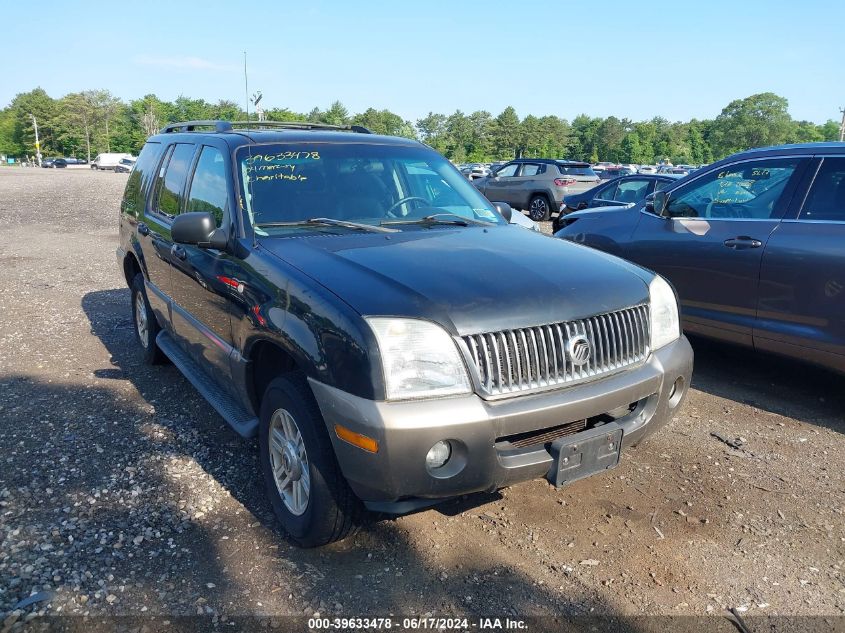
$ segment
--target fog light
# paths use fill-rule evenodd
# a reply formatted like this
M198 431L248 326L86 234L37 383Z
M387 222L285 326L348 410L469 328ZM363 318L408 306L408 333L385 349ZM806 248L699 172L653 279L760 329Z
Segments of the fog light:
M442 467L449 459L451 455L451 447L448 441L439 441L431 447L426 456L425 461L427 467L432 469Z

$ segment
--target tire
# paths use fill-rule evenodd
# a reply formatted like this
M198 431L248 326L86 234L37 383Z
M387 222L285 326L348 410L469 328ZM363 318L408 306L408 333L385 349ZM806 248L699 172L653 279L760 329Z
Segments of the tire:
M160 331L160 327L147 299L144 283L144 276L139 272L133 279L131 287L131 305L135 338L142 350L144 362L149 365L157 365L166 362L166 357L156 344L156 337Z
M309 548L322 546L348 537L357 532L366 514L362 503L352 491L340 470L322 415L304 376L300 371L276 377L267 387L261 405L259 433L259 461L268 497L275 513L287 534L300 547ZM308 493L295 496L294 490L297 485L305 487ZM274 463L282 483L288 481L280 490L274 470ZM285 460L285 449L289 459Z
M547 221L550 216L550 204L548 198L543 194L536 194L530 199L528 211L531 219L536 222Z

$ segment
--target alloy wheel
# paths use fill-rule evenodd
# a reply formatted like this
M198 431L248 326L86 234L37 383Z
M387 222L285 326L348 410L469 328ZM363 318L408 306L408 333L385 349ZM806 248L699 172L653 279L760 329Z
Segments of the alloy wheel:
M269 452L270 462L277 489L287 509L296 516L301 516L307 509L311 490L308 458L303 439L299 429L292 415L286 410L280 408L272 414L269 429Z

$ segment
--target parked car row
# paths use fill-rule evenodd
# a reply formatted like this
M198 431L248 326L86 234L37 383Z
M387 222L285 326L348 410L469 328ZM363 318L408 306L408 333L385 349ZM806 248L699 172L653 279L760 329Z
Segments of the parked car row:
M87 164L87 159L80 159L69 157L52 157L42 160L41 164L42 168L65 168L71 165L82 165Z
M672 283L681 301L683 327L688 332L808 361L845 372L845 156L843 143L819 143L757 149L733 155L669 184L634 205L584 209L563 216L556 236L617 255L662 274Z

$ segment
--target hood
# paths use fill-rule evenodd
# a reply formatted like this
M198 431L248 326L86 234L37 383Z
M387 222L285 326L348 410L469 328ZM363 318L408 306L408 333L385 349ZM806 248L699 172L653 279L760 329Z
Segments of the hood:
M515 226L492 227L437 227L390 234L360 233L260 239L261 246L323 285L363 316L400 316L432 320L461 335L571 320L635 305L648 300L647 272L637 266L597 251Z

